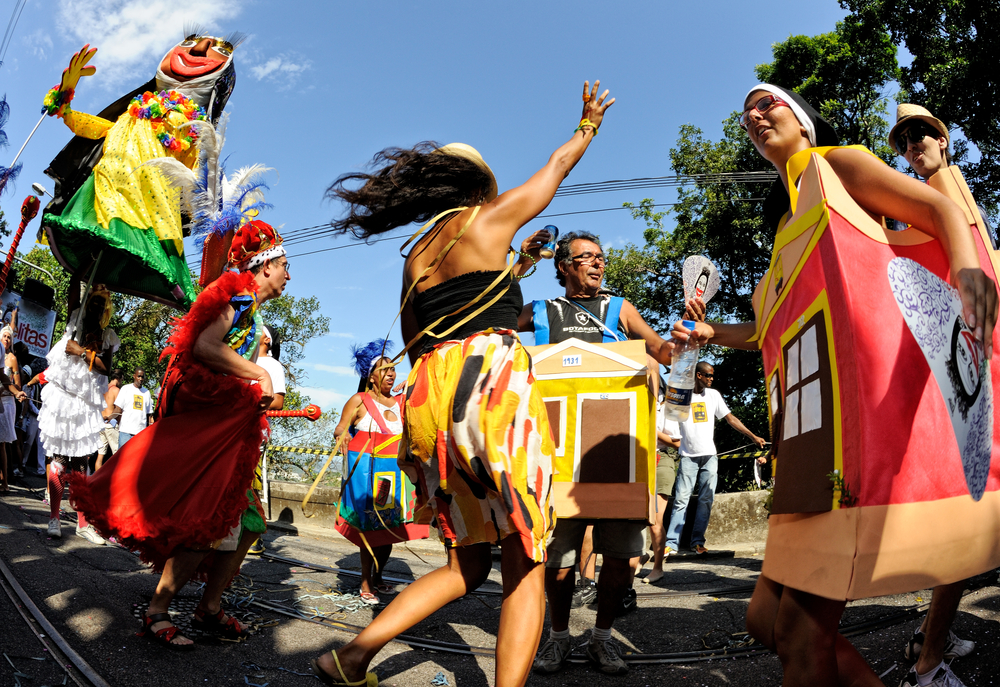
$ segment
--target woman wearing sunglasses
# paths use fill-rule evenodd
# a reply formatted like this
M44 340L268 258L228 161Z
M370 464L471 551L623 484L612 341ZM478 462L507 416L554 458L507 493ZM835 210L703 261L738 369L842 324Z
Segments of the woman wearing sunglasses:
M788 188L800 180L788 178L787 164L794 154L811 148L824 157L854 200L873 217L892 217L916 225L940 242L951 267L951 283L959 290L966 322L974 329L977 340L986 343L987 355L991 355L992 332L997 315L997 290L993 282L982 270L965 215L955 203L931 188L886 166L872 154L857 147L839 147L835 130L798 95L769 84L759 84L746 95L740 122L757 151L773 165L781 178L765 203L765 216L775 231L780 231L791 216ZM846 600L826 598L797 589L787 580L783 586L767 576L767 564L759 578L747 614L748 630L756 639L777 652L783 664L785 685L881 685L880 680L853 646L837 631ZM673 334L679 339L694 338L700 342L750 350L757 349L755 322L738 324L698 323L693 334L678 323Z

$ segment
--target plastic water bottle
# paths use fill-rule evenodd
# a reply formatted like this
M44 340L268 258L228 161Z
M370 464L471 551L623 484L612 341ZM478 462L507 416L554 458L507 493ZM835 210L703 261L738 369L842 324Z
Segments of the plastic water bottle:
M539 252L540 257L543 259L550 259L554 257L559 233L559 229L553 225L545 225L544 230L550 233L550 240L543 245Z
M686 420L690 413L690 405L694 387L696 366L698 362L700 345L691 342L678 342L672 355L670 372L665 393L665 412L668 419L679 422ZM689 330L694 331L696 322L684 320L682 324Z

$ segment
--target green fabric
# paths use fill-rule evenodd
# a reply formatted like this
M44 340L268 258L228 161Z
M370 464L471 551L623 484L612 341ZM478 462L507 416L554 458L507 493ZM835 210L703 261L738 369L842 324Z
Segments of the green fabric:
M257 510L256 505L257 501L252 491L247 489L248 507L243 513L241 522L243 531L249 531L254 533L261 534L266 531L266 523L261 513Z
M187 309L195 299L194 288L184 256L178 254L173 241L159 241L152 228L135 228L119 219L112 219L107 230L98 224L94 207L94 179L92 174L65 207L61 215L44 213L42 225L50 230L50 237L69 270L74 271L100 252L104 251L94 283L105 283L111 291L122 291L139 295ZM178 285L183 293L179 298L174 291Z

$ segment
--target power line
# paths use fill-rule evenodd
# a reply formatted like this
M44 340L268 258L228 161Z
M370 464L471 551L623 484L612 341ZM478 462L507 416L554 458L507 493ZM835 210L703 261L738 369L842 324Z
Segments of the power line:
M6 55L6 53L13 38L14 31L25 6L27 0L18 0L14 7L13 11L3 38L2 42L0 42L0 65L2 65Z

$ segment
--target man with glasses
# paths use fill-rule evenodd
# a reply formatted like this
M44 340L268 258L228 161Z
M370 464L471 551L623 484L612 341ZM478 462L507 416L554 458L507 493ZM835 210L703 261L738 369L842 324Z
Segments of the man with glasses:
M906 658L916 661L900 687L912 687L932 685L950 685L958 687L962 684L943 661L968 655L975 649L975 642L957 637L950 629L954 619L967 582L963 580L955 583L935 587L928 614L909 641L905 651ZM897 121L889 133L888 141L893 150L907 161L913 171L925 181L948 166L951 160L949 150L950 136L946 126L922 106L911 104L899 104L897 111ZM985 228L996 250L996 240L993 229L987 224ZM980 214L986 223L986 214L980 206Z
M597 588L598 613L587 651L588 658L605 674L619 675L627 673L628 668L610 634L613 622L623 607L623 600L630 591L634 572L630 560L641 556L644 546L645 521L560 519L557 524L547 554L545 583L551 621L550 634L534 663L534 671L547 674L558 671L570 654L569 619L575 584L573 570L579 559L587 526L593 524L593 552L604 557ZM557 281L565 288L564 295L554 299L536 301L523 309L518 322L520 331L535 331L535 344L559 343L573 337L592 344L642 338L650 356L660 363L669 364L672 347L651 329L631 303L601 290L607 261L598 237L591 233L568 233L558 241L554 257ZM522 252L537 261L540 248L552 238L542 229L522 242Z
M705 534L709 521L717 482L718 460L714 441L715 421L723 418L735 429L748 437L760 449L767 442L746 428L741 421L732 414L719 392L711 388L714 380L714 367L703 360L697 364L695 382L688 418L680 423L681 444L679 451L680 456L675 485L675 498L666 537L666 555L677 553L690 499L697 490L697 508L691 536L691 551L700 555L707 553Z

